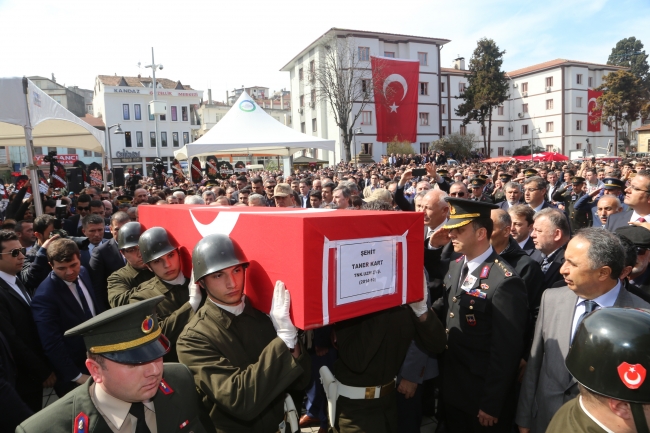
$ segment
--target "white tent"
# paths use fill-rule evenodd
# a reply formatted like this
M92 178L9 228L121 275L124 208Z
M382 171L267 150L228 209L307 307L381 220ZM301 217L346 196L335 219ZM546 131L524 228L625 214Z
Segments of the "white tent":
M267 154L289 156L296 152L305 148L316 148L333 151L335 147L335 140L328 140L304 134L281 124L262 109L255 102L244 90L238 100L221 120L203 136L194 142L186 145L173 153L177 159L190 159L195 156L206 155L222 155L248 153Z
M38 192L38 184L37 167L33 162L34 153L33 146L54 147L65 147L76 148L104 153L104 132L96 129L79 118L66 109L26 78L0 78L0 146L25 146L27 151L28 166L33 190ZM34 198L37 215L43 213L39 194L34 194Z

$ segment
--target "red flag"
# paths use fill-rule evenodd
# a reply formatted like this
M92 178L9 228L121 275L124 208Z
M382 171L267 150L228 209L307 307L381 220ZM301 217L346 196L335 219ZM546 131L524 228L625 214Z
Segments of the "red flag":
M377 123L377 140L381 142L401 141L416 142L417 132L419 65L418 61L392 59L371 57L372 72Z
M588 89L588 121L587 132L601 132L601 122L599 121L596 123L592 123L595 119L600 118L603 110L595 111L597 104L597 98L601 96L604 92Z
M51 183L54 188L67 188L67 181L65 169L59 162L54 162L54 169L53 173L50 173Z

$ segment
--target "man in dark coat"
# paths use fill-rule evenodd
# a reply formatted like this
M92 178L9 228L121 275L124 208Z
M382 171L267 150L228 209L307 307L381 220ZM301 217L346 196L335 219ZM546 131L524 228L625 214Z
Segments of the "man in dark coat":
M537 249L541 251L542 255L540 263L541 268L544 273L544 289L553 287L555 283L561 283L565 278L560 274L560 270L564 262L564 253L566 246L570 239L570 229L565 214L557 209L549 208L537 213L534 218L534 227L531 235ZM538 303L537 298L534 302Z

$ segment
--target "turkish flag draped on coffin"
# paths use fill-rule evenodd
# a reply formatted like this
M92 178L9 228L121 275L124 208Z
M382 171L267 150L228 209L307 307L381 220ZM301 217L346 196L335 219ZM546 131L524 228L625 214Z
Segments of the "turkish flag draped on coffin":
M406 60L378 57L371 57L371 62L377 124L377 140L381 142L401 141L416 142L417 127L418 94L419 72L419 61Z
M597 104L597 98L601 96L604 92L588 89L588 121L587 132L601 132L601 122L592 123L595 119L601 116L602 111L595 111Z

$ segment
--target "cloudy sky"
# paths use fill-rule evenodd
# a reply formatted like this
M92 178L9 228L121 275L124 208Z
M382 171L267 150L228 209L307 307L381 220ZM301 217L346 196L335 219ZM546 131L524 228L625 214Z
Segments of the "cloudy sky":
M485 37L494 39L501 49L506 49L504 65L506 71L558 58L605 63L612 47L622 38L634 36L643 41L650 52L650 35L650 1L646 0L482 0L404 0L371 2L366 0L213 0L209 1L113 0L107 2L67 0L0 0L0 76L55 75L58 83L91 89L96 75L150 75L150 69L138 68L137 63L150 64L151 46L155 48L156 61L165 65L159 76L183 82L201 90L213 89L213 99L224 100L226 91L236 87L258 85L276 90L288 87L288 73L278 71L292 57L332 27L385 32L451 39L442 51L442 67L451 66L452 59L460 55L469 59L478 39Z

